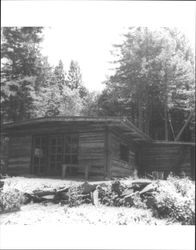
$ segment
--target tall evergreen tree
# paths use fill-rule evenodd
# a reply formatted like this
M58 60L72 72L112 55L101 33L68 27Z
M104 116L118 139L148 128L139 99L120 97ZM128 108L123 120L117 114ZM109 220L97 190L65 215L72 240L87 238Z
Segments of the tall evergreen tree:
M1 58L1 82L2 86L1 90L2 110L2 115L1 117L5 120L9 120L14 121L26 119L31 117L32 103L33 102L32 93L34 89L36 78L39 74L41 69L40 59L39 45L42 39L42 27L3 27L1 30L2 35Z
M60 91L62 92L63 88L66 84L66 77L65 79L66 75L64 69L64 67L62 61L60 60L58 65L55 67L54 71L54 75L56 83L58 86Z
M114 74L106 83L106 89L101 97L100 102L103 111L109 114L124 115L128 116L138 127L156 139L174 139L175 134L178 129L177 124L183 125L184 119L183 112L187 113L186 109L190 109L192 104L190 95L194 96L193 85L194 87L193 57L192 53L184 36L176 30L163 28L156 31L146 28L130 28L129 33L125 35L125 41L120 45L115 46L118 54L117 61L117 68ZM177 115L180 119L176 124L174 121L174 112L178 108L181 115Z
M79 90L80 96L82 98L86 97L88 94L88 92L84 85L82 80L82 76L79 64L78 63L78 62L71 60L70 66L67 77L67 86L71 88L72 90L75 89Z
M63 115L61 116L72 115L79 115L81 110L83 107L83 101L80 96L79 89L72 89L67 85L66 76L63 65L62 61L59 61L59 64L53 69L48 66L47 59L45 62L45 70L42 75L43 83L40 87L34 99L35 115L39 117L42 116L56 116Z

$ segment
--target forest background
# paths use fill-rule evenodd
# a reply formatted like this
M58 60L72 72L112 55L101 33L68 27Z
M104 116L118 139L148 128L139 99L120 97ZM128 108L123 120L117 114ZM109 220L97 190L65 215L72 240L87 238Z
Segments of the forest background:
M67 71L64 66L62 60L55 66L50 65L48 58L41 53L41 45L43 41L43 27L2 27L1 32L1 122L17 121L46 116L73 116L77 115L86 116L125 116L139 128L154 139L161 140L170 140L195 141L195 64L193 51L184 34L175 28L162 28L152 29L145 27L130 27L124 37L122 43L116 44L112 48L113 60L112 65L114 69L111 75L107 76L103 83L105 87L101 92L91 91L86 88L82 78L82 74L79 62L71 60Z

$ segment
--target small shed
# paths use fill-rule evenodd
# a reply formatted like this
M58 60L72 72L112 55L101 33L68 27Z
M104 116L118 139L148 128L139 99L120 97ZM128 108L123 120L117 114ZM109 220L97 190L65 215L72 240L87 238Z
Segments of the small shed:
M83 117L47 117L6 124L3 125L3 133L9 138L8 147L7 173L11 175L18 175L31 174L39 176L61 176L66 177L73 176L90 178L121 177L132 175L137 168L138 164L137 156L142 143L151 141L150 137L146 135L125 118L113 117Z
M4 124L2 128L3 133L8 139L7 152L0 156L7 164L7 173L10 175L27 175L65 177L81 177L98 179L133 176L136 171L140 176L145 176L153 173L161 178L166 178L170 172L179 175L188 175L195 179L195 143L177 142L154 141L147 135L141 131L126 118L122 117L86 117L46 117L11 123Z

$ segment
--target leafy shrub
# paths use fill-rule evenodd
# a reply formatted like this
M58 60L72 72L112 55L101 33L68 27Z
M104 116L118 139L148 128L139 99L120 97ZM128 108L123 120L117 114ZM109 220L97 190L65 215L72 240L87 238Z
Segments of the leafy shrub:
M113 204L113 198L117 197L113 191L112 193L112 189L111 185L100 185L97 187L98 191L98 197L101 203L108 206L112 206Z
M69 199L68 201L69 207L73 207L78 206L85 203L91 203L92 201L90 194L83 194L83 190L82 187L78 186L74 186L74 185L70 187L68 193Z
M124 195L124 192L128 191L128 186L127 186L119 181L117 180L115 180L112 184L102 185L98 187L99 195L99 199L102 204L109 206L113 206L118 207L122 206L129 207L142 208L146 208L146 205L142 200L138 191L132 194L128 197Z
M15 211L20 209L21 205L24 201L24 197L22 193L19 190L12 188L4 190L3 189L0 193L0 213Z
M187 177L183 178L177 177L169 176L167 179L168 182L172 183L175 187L177 192L181 193L181 195L185 197L186 196L192 198L190 197L194 198L195 196L195 186L193 182L194 181L192 181Z
M160 217L170 218L174 221L178 221L182 223L182 224L193 225L195 224L195 188L193 182L186 178L182 179L175 177L170 177L165 181L159 182L157 190L152 193L151 201L153 206L157 210L159 218Z
M69 205L70 207L79 206L81 203L82 205L82 200L80 195L80 191L78 187L76 186L71 186L69 189L68 195L69 197Z

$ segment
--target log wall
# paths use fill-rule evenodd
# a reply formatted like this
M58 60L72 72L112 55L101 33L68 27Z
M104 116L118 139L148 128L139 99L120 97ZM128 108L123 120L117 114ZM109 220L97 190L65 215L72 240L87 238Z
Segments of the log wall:
M190 145L183 144L159 143L153 143L143 146L143 147L140 153L141 171L142 174L146 173L150 173L153 171L157 171L164 172L165 179L169 173L172 172L175 174L179 175L183 175L183 171L187 176L195 177L193 172L195 167L194 161L194 157L193 153L194 147Z
M79 164L85 166L85 165L89 165L90 166L89 173L89 177L102 178L105 176L105 131L96 131L94 132L88 132L84 133L84 132L79 134ZM84 172L84 171L85 170L81 171Z
M31 164L31 155L32 137L30 136L25 136L23 137L10 137L9 141L8 160L8 167L7 171L8 175L19 175L30 174Z
M135 148L133 144L132 144L130 140L128 142L126 139L119 137L121 136L113 133L111 133L110 138L110 145L111 155L110 168L111 168L110 172L110 176L113 177L124 177L132 175L136 167L135 160ZM129 161L127 162L120 159L120 144L124 144L128 146L129 148Z
M6 174L7 170L8 156L8 144L9 138L1 136L0 137L0 173L2 174Z

